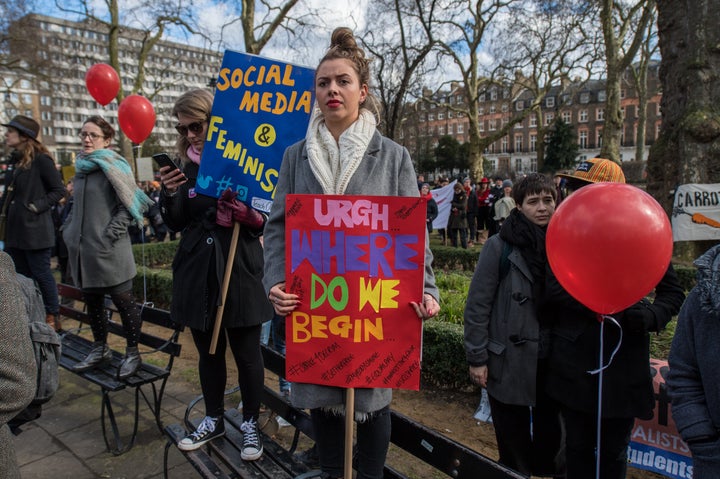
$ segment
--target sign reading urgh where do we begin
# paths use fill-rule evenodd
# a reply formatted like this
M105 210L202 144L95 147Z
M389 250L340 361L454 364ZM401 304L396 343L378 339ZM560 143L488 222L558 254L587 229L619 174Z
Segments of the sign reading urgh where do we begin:
M300 297L300 306L286 318L286 378L292 382L301 382L348 388L386 388L419 389L422 330L422 323L409 302L420 302L423 296L426 200L418 197L347 196L337 195L291 195L286 196L286 290Z

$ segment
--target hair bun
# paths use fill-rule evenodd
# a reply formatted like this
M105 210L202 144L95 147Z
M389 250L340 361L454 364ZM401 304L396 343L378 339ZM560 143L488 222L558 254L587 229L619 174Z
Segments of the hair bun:
M330 48L339 48L345 50L353 50L359 48L353 34L352 30L347 27L337 27L333 32L331 38L331 43Z

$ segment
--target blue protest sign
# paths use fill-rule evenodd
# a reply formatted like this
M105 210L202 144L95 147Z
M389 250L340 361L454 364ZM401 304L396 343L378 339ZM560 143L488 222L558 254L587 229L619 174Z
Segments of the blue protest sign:
M209 196L218 197L228 187L238 192L238 199L265 213L270 211L284 151L290 145L304 138L314 102L314 70L258 56L227 50L224 55L218 78L214 100L195 191Z

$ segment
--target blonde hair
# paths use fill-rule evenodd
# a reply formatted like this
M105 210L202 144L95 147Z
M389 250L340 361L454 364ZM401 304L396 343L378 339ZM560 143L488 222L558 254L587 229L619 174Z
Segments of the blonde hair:
M330 46L326 53L320 61L318 67L325 61L339 59L346 59L351 62L354 70L358 76L360 85L368 85L368 93L365 100L360 106L374 114L376 120L380 121L380 103L376 97L370 92L370 61L366 56L364 50L359 47L352 31L346 27L338 27L332 33Z
M209 91L205 89L193 89L181 95L176 101L171 112L173 116L178 117L178 114L183 114L197 121L209 121L211 113L213 101L213 94ZM176 144L177 153L183 162L190 162L186 152L190 145L189 141L186 136L179 135Z

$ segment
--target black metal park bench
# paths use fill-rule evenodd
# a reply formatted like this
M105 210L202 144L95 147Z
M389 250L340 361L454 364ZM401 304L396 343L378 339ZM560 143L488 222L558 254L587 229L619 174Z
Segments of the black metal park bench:
M319 471L311 470L293 456L301 434L313 439L314 433L308 412L294 407L281 395L266 385L263 394L263 402L267 408L290 423L295 429L291 445L287 450L267 435L262 434L264 450L263 456L258 461L243 461L240 457L242 434L239 430L243 415L235 409L229 409L225 414L226 435L209 442L201 448L194 451L180 451L202 477L208 479L240 478L245 479L307 479L319 477ZM391 443L451 478L464 479L526 479L526 476L505 467L485 456L393 410ZM203 397L198 397L187 407L184 424L169 424L164 430L169 439L165 449L164 472L168 478L168 451L197 426L197 420L189 420L192 409ZM266 369L281 376L285 370L285 358L267 346L263 346L263 356ZM384 474L385 479L408 479L407 473L386 464Z
M92 340L80 335L81 328L65 330L62 334L62 355L60 361L62 367L99 386L102 394L101 417L103 435L108 451L115 455L123 454L133 447L138 430L140 396L150 408L161 435L163 431L163 424L160 416L165 387L173 366L174 359L179 356L181 349L178 339L183 327L172 322L168 311L141 305L141 314L144 326L139 339L139 346L143 355L152 354L153 359L152 363L144 360L142 366L136 374L125 380L118 380L115 375L124 355L124 340L122 351L113 350L110 364L81 373L72 370L73 366L84 359L92 348ZM81 326L89 324L89 317L85 311L82 293L78 288L64 284L58 284L59 297L73 300L72 305L61 302L60 314L64 319L64 326L67 327L68 319L78 320ZM134 399L132 431L129 436L121 432L113 407L112 394L126 389L134 389ZM108 300L106 304L106 313L109 318L109 335L125 338L125 334L121 324L113 319L112 303ZM152 328L153 334L147 331Z

